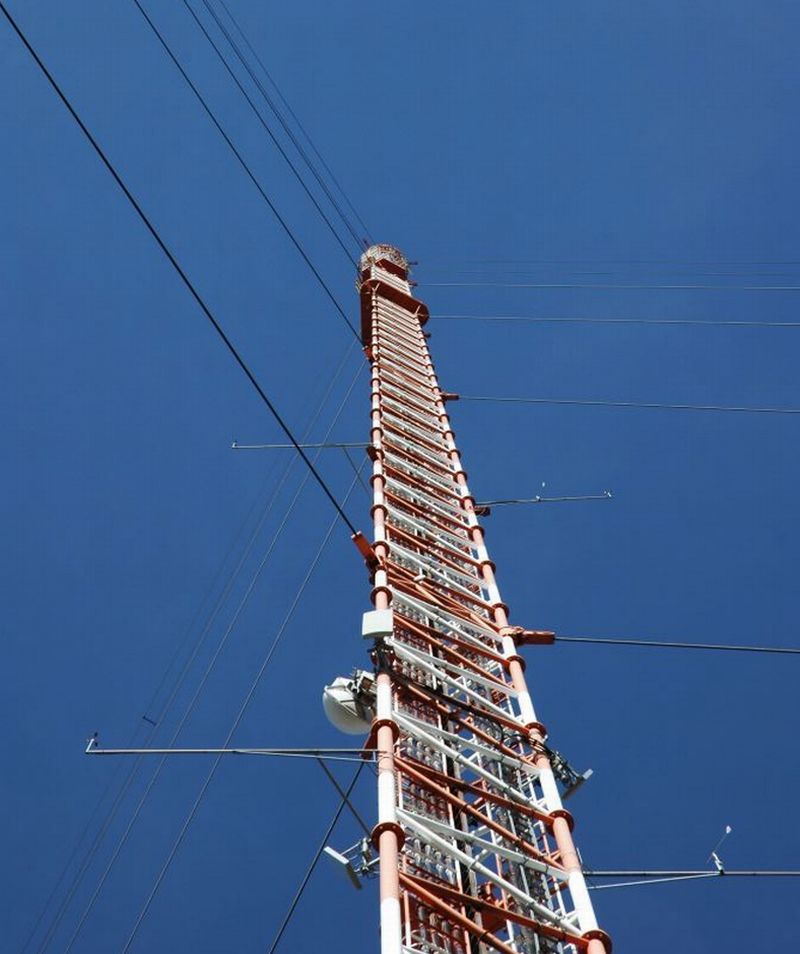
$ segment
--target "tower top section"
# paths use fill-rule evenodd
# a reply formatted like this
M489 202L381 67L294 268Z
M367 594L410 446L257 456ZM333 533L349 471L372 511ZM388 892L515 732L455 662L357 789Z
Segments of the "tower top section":
M386 261L390 262L405 273L404 278L408 275L409 269L409 265L408 261L401 251L395 247L387 244L376 244L367 249L361 256L360 263L360 267L362 272L380 261Z
M412 287L415 283L409 279L409 262L400 250L388 244L376 244L367 249L361 256L359 274L357 281L361 303L361 340L365 347L371 346L374 327L373 319L380 302L389 302L406 311L423 325L428 319L428 310L424 303L413 297Z

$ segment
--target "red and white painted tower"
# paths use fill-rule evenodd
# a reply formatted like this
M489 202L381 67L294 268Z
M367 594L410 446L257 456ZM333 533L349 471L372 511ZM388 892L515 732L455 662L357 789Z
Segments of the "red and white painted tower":
M362 255L360 279L362 337L372 370L371 440L374 537L371 549L362 541L372 574L374 610L364 615L363 636L374 641L375 680L374 719L369 747L378 749L378 821L372 837L380 859L381 954L482 954L496 951L505 954L609 954L611 941L598 926L572 837L573 819L563 807L556 776L564 764L548 747L525 680L519 644L552 641L552 634L529 632L510 625L445 406L451 396L440 389L423 330L428 309L412 295L406 258L395 248L377 244Z

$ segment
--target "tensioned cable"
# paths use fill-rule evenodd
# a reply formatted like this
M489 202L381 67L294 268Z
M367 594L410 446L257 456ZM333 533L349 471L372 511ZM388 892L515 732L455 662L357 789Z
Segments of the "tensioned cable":
M306 472L278 526L274 532L266 551L257 567L228 624L179 723L172 733L168 745L173 746L193 711L202 691L242 613L308 481L310 474ZM95 903L145 804L163 769L167 756L162 757L140 798L126 827L119 839L109 860L64 952L68 954L79 934ZM334 429L364 366L360 365L329 426L326 436ZM287 477L294 461L290 461L283 476ZM275 493L275 497L283 485L282 482Z
M635 877L640 880L617 882L609 884L589 885L589 890L598 890L645 885L661 884L671 882L712 878L731 877L800 877L800 870L771 871L767 870L731 870L720 868L714 871L650 872L585 872L587 877L617 877L626 876Z
M336 526L336 518L333 519L324 536L260 666L249 688L223 743L222 748L228 747L245 714L262 678L274 655L331 537ZM126 954L134 940L143 921L177 853L221 762L223 756L219 753L214 760L207 776L200 789L135 922L121 953ZM356 476L351 482L344 499L348 500L358 482Z
M44 944L45 948L51 935L59 926L68 905L93 859L101 842L137 772L137 766L133 766L127 778L119 788L102 823L96 827L95 836L84 855L63 898L48 927ZM89 815L85 826L64 865L21 950L24 954L37 932L53 900L72 865L88 832L95 822L97 815L119 776L118 771L111 779ZM215 617L241 567L241 561L210 615L208 624L200 633L195 650L187 659L182 670L177 676L174 689L155 721L158 725L168 710L208 632L208 627ZM187 628L184 638L177 646L170 661L164 670L161 680L143 710L145 714L151 711L173 666L186 647L202 610L202 604ZM245 527L249 522L258 504L256 500L235 535L210 587L210 592L217 590L217 584L232 552ZM352 349L349 348L330 383L327 392L314 416L316 420ZM261 520L256 526L244 554L246 558L270 508L268 504ZM139 721L129 742L130 747L133 743L142 725ZM154 729L147 735L146 743L153 739ZM141 718L153 725L153 721L143 714Z
M150 743L171 707L204 643L217 616L229 594L292 467L293 460L285 469L274 490L265 503L262 512L251 533L238 562L215 600L191 651L175 679L170 693L158 712L155 720L147 719L151 726L144 742L145 746ZM106 814L74 875L57 910L53 916L37 951L41 954L47 949L67 912L69 905L90 867L126 796L134 784L141 765L138 759L131 767ZM203 608L201 603L181 642L176 649L144 711L149 713L164 686L171 669L186 647ZM258 495L234 537L215 575L209 592L214 592L237 542L256 511L263 489ZM345 353L308 427L310 432L342 371L352 350L352 344ZM84 831L45 906L23 950L27 948L82 842ZM87 821L86 831L95 820L96 808ZM136 737L134 732L130 745Z
M599 494L566 495L558 496L543 496L537 495L530 498L512 498L476 501L475 507L488 507L518 505L576 502L604 501L613 499L613 493L607 490Z
M154 720L146 715L152 711L173 667L186 648L190 637L202 613L205 598L198 607L182 639L176 647L163 673L159 683L153 691L131 736L127 747L132 747L142 726L142 719L151 726L143 744L149 744L169 708L176 690L180 688L196 653L190 654L175 681L175 688ZM95 855L107 829L115 817L117 809L128 790L138 767L133 766L127 778L122 782L102 823L96 827L95 835L75 873L58 910L54 915L48 927L43 947L47 946L50 935L57 929L70 901ZM88 817L84 828L79 836L21 950L21 954L27 950L74 861L87 834L94 824L99 811L120 775L118 770L112 777ZM214 576L209 592L216 591L224 569L239 539L254 513L261 495L260 491L257 497L233 538ZM208 631L204 625L196 643L198 651ZM209 616L213 620L219 605L219 600ZM231 576L231 584L237 573L238 567ZM342 369L343 363L335 376L334 381Z
M346 800L349 809L367 837L371 837L371 830L366 823L360 814L349 800L347 793L341 787L333 774L323 761L319 761L320 766L342 799Z
M737 876L744 877L800 877L800 870L740 870L724 868L713 870L640 871L611 870L607 871L585 871L584 874L588 877L635 877L639 878L682 877L709 875L713 877L733 877Z
M169 743L173 745L194 709L204 685L215 665L265 565L297 502L309 476L307 471L268 547L211 659L195 692L178 726L174 731ZM70 940L67 952L71 948L90 913L153 788L157 782L166 758L162 758L139 801L107 864ZM351 343L308 427L309 434L353 348ZM274 500L280 492L293 466L293 459L287 466L273 494L270 505L250 538L253 542ZM361 371L360 365L326 433L327 438L336 425ZM251 547L247 547L231 580L231 586L243 563L249 554ZM215 616L206 624L209 629Z
M528 264L539 265L659 265L712 266L800 266L800 260L783 260L725 261L666 259L476 259L439 259L437 267L456 266L461 264L474 265L524 265ZM426 265L437 264L437 259L426 259Z
M760 285L688 284L610 283L532 283L487 282L475 281L477 282L418 282L419 287L486 287L509 288L566 289L578 289L583 288L595 290L602 289L667 290L714 290L737 291L745 290L752 291L800 291L800 285Z
M180 73L240 164L247 174L272 212L283 222L273 203L240 152L225 131L196 85L190 78L164 37L138 0L133 2L171 60ZM326 214L306 185L299 172L274 136L269 128L265 127L272 138L274 143L311 201L351 263L356 267L356 262ZM351 328L355 332L343 310L318 273L314 270L317 278L322 284L338 311Z
M345 202L350 209L363 230L368 241L372 242L370 231L339 181L311 138L307 130L277 84L274 78L253 46L242 28L231 11L225 0L219 0L220 4L234 27L242 39L293 120Z
M75 874L58 910L54 916L38 950L38 954L42 954L49 946L68 909L72 899L89 869L108 831L133 784L141 767L140 760L136 759L116 796ZM191 666L203 645L213 622L229 590L233 585L243 562L250 550L248 545L239 565L230 576L226 588L220 595L212 612L200 633L192 652L186 661L161 712L149 731L144 743L146 745L151 742L160 724L185 681ZM96 897L124 843L124 840L113 852L111 861L100 882L99 887L82 916L81 925L90 912ZM250 543L254 541L256 535L269 510L268 506L253 533ZM151 791L151 784L146 791ZM90 817L89 823L94 820Z
M587 884L587 890L599 890L626 887L640 885L645 885L660 884L668 882L714 878L719 877L719 872L715 871L699 872L690 874L670 876L662 878L656 878L649 880L644 880L610 883L612 884ZM587 873L587 880L590 876Z
M782 647L768 647L730 644L714 644L622 638L612 637L577 636L566 636L556 635L554 643L577 643L615 645L643 647L738 652L770 654L777 654L800 655L800 648Z
M332 834L345 806L349 804L349 800L363 767L363 763L356 771L348 787L342 796L341 800L313 858L301 881L289 907L266 954L274 954L287 928L318 862Z
M123 766L120 765L107 784L90 813L85 824L29 933L20 950L20 954L26 952L38 931L54 899L79 853L85 839L95 822L95 818L122 774ZM97 831L82 859L64 898L50 921L46 930L47 939L57 929L66 908L77 887L76 878L80 879L93 858L95 845L98 841L98 833L105 829L105 821ZM127 790L124 778L107 813L106 818L113 817L118 802ZM139 721L130 739L129 745L133 745L143 724ZM152 739L152 732L146 736L146 742Z
M545 398L461 395L459 399L463 401L539 405L607 407L624 408L693 411L795 415L800 414L800 408L686 404L600 400L564 399Z
M337 201L309 158L306 152L277 108L267 90L258 78L242 53L237 43L207 0L202 0L204 6L231 47L234 53L258 89L305 163L345 225L359 249L363 247L362 240ZM225 62L220 51L203 27L203 32L220 57ZM237 83L256 114L261 118L260 114L237 80ZM188 0L183 0L184 5L191 11ZM196 20L200 26L200 20L195 16Z
M215 117L207 103L191 80L164 38L138 0L132 0L163 47L190 87L238 160L254 183L272 211L278 215L273 204L240 153ZM296 167L269 128L265 126L275 145L312 203L350 262L356 267L357 263L330 220L306 184Z
M186 678L255 543L256 539L291 471L296 458L292 458L284 469L273 491L266 501L240 556L225 585L218 595L191 652L177 676L167 700L162 705L155 721L145 740L145 744L149 744L172 705ZM40 954L47 948L67 911L72 898L79 887L124 799L134 782L140 766L138 760L131 768L81 862L38 950ZM310 435L349 359L354 346L352 342L345 351L306 428L306 436ZM215 592L223 571L241 536L257 509L265 486L257 497L239 528L216 574L210 591ZM182 642L176 650L145 710L150 711L163 687L169 672L187 644L190 635L202 611L201 603ZM39 919L37 926L50 903L52 893ZM87 828L94 819L94 812L87 823ZM81 835L76 851L83 839Z
M363 248L364 242L353 226L349 218L341 207L286 121L270 95L258 78L243 54L240 48L223 23L216 12L207 0L202 0L203 5L214 20L218 28L225 38L236 56L267 103L286 134L336 211L359 249ZM219 53L218 49L209 36L209 40ZM188 7L188 0L183 0L184 4Z
M358 532L347 516L326 482L303 449L299 445L292 432L200 294L138 202L134 197L97 141L93 136L9 12L4 1L0 0L0 8L17 35L81 130L173 267L238 365L244 373L275 420L294 446L309 470L349 530L354 534ZM318 274L305 253L284 222L280 219L294 243L314 272ZM359 336L348 320L352 332Z
M423 282L441 279L450 282L460 281L481 282L540 282L544 281L595 282L655 282L663 284L687 281L692 283L718 279L726 281L741 281L749 284L760 282L775 284L784 281L795 282L800 278L795 268L779 270L772 268L766 270L721 268L712 269L670 267L664 268L648 268L645 272L635 269L601 266L574 268L501 267L496 269L483 267L431 268L426 265L424 275L419 280Z
M513 322L550 324L587 324L652 325L727 326L800 328L800 322L751 321L745 320L662 319L628 318L557 317L490 315L473 315L437 314L430 316L432 320L455 320Z
M349 451L346 447L341 448L341 449L351 468L356 475L360 483L366 494L370 497L372 496L372 490L362 477L359 469L352 457Z

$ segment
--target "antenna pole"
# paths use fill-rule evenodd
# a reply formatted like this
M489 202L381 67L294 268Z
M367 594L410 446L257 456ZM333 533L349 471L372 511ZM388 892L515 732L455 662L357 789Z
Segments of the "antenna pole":
M362 339L371 367L371 429L373 544L362 548L371 576L374 610L365 614L362 634L372 641L376 675L376 713L368 746L378 750L378 822L371 836L379 854L381 954L446 951L456 954L519 954L556 949L564 954L610 954L610 939L598 926L572 834L572 816L564 809L556 780L566 764L545 744L546 732L533 707L517 644L536 641L536 634L511 625L495 577L445 405L453 397L440 389L423 329L428 317L427 307L413 296L407 259L394 247L376 244L363 254L359 279Z

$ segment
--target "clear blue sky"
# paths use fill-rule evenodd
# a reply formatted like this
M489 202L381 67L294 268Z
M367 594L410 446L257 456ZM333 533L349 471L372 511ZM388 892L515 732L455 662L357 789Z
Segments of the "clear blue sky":
M732 285L726 290L419 288L434 313L796 320L798 292L736 290L735 284L799 284L797 5L789 2L277 4L233 3L246 31L379 241L393 242L418 262L417 280ZM192 645L229 569L290 457L231 451L230 442L281 440L281 434L16 38L1 22L0 232L3 587L2 949L19 952L96 803L120 764L82 756L84 739L97 729L108 746L144 738L146 706L187 632ZM797 645L798 418L465 404L452 411L474 492L480 497L614 490L614 502L499 510L487 521L489 546L515 623L563 633ZM596 775L571 804L585 861L595 867L701 867L726 823L735 829L722 854L729 867L799 868L796 662L790 657L688 655L644 650L557 646L528 652L531 688L554 745ZM12 11L294 428L303 433L350 341L350 335L130 2L14 1ZM432 345L444 388L472 394L799 406L800 331L773 329L526 325L431 321ZM223 763L131 949L137 952L264 952L338 801L316 765L244 759ZM339 526L235 737L240 745L348 745L326 722L318 700L323 682L366 661L358 633L369 590L362 564ZM795 947L798 883L742 880L597 892L598 917L623 952L700 954ZM184 745L220 745L333 514L319 490L307 484L179 740ZM180 3L146 4L342 303L358 318L352 270ZM209 764L192 760L167 765L74 946L76 954L120 951ZM280 950L376 951L376 890L357 893L321 864ZM303 474L294 466L155 741L168 740ZM134 784L47 950L63 952L155 763ZM333 433L342 441L367 438L367 386L364 369ZM321 440L360 365L353 350L311 436ZM351 483L349 463L329 453L319 464L340 496ZM359 487L347 509L368 530L368 499ZM371 819L375 797L365 775L356 800ZM358 836L347 819L332 841L343 848Z

